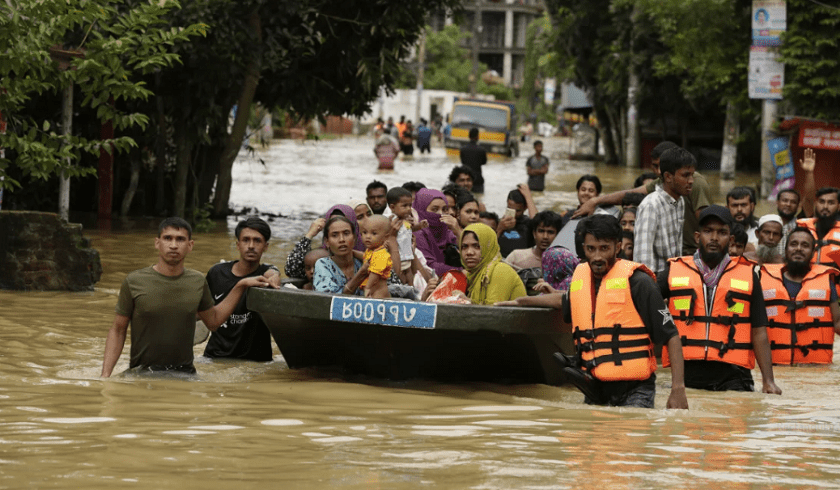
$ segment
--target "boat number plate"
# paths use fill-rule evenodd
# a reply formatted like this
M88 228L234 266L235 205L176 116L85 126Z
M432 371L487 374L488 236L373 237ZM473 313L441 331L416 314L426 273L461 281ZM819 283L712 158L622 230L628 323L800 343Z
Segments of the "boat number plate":
M435 325L437 305L426 303L357 298L334 296L331 305L330 319L336 321L375 324L412 328L433 329Z

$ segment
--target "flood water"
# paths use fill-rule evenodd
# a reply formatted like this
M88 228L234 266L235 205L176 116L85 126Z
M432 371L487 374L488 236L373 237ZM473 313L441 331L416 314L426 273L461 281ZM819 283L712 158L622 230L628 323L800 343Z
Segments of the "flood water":
M558 488L739 488L840 487L840 372L836 365L816 368L776 368L776 379L784 394L688 392L690 411L665 410L670 372L659 370L655 410L588 407L573 388L538 385L447 385L426 381L391 382L288 368L275 346L275 361L267 364L211 361L197 357L198 376L192 379L120 377L99 380L105 339L121 282L128 272L155 263L154 230L139 222L109 230L85 231L101 254L104 274L93 293L0 293L0 488L289 488L404 489L424 488L527 489ZM245 156L235 165L232 204L282 216L271 221L276 236L264 261L282 265L288 250L312 219L333 204L364 195L364 186L374 177L390 186L417 179L431 187L443 185L451 165L440 149L410 162L398 162L395 172L377 172L369 140L346 139L319 143L279 142L259 154L266 164ZM563 210L574 204L574 182L583 173L598 173L608 192L631 183L637 172L554 158L565 143L559 139L546 144L552 163L545 192L536 198L538 208ZM186 266L203 272L220 260L234 258L232 220L200 236ZM510 162L494 161L487 165L485 202L491 211L503 212L506 192L525 177L523 156ZM127 368L128 345L114 372ZM756 176L740 176L745 183Z

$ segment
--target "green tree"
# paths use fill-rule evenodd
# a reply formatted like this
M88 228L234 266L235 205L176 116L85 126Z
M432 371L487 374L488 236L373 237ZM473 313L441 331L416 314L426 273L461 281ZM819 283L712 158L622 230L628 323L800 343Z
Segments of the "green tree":
M783 37L783 44L780 50L782 60L786 65L785 76L784 101L792 106L791 112L801 116L834 121L840 120L840 59L837 54L840 49L840 12L837 8L803 0L788 0L787 5L787 31Z
M105 140L93 136L75 135L65 137L56 133L56 120L32 109L40 98L61 93L64 87L74 84L82 97L75 110L93 113L99 122L112 121L117 131L146 126L149 119L144 113L119 109L125 102L148 98L152 93L140 79L142 75L178 62L178 56L171 52L172 46L204 32L205 26L196 24L183 29L168 26L161 20L180 4L172 0L155 3L140 3L128 10L116 0L99 0L83 2L44 2L32 0L10 0L0 5L0 112L8 124L6 135L0 135L0 147L7 149L7 158L0 159L0 186L10 190L21 185L7 174L12 164L17 168L18 174L31 179L45 179L62 172L72 178L95 172L90 165L82 164L84 154L98 157L100 150L124 152L137 145L130 136L122 136ZM71 52L68 69L62 69L50 53L51 49Z
M741 109L748 106L746 80L750 39L750 22L751 2L747 0L626 0L629 4L633 1L652 19L667 50L654 59L655 73L661 77L676 77L679 84L679 93L694 111L700 111L702 107L717 104L726 108L722 165L722 175L726 178L734 178L737 145L739 138Z
M423 29L426 13L431 9L445 9L457 6L457 0L435 0L425 3L411 2L395 3L384 0L351 0L343 2L324 0L292 0L281 2L262 0L204 0L194 2L175 14L174 22L203 22L211 27L207 39L200 39L179 51L185 61L183 66L163 71L159 84L163 88L160 124L171 125L176 151L174 214L188 214L187 207L207 201L215 184L214 215L221 216L228 212L232 164L241 146L251 104L258 102L265 107L278 107L302 118L320 117L331 114L361 115L367 112L383 87L392 91L400 72L400 61L406 57ZM235 104L238 111L232 129L228 132L228 116ZM157 135L168 128L158 128Z

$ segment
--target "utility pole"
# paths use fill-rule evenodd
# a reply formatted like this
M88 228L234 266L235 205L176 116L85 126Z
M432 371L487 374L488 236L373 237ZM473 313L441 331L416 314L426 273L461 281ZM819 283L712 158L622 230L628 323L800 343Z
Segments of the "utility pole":
M475 0L475 9L473 26L472 45L472 72L470 76L470 97L476 97L477 87L479 64L479 56L480 40L482 29L482 19L481 0Z
M421 116L424 76L425 53L426 41L426 31L425 27L420 36L417 60L418 60L417 83L416 96L415 119L414 117L415 124L419 124Z
M639 7L635 5L632 15L632 20L633 32L631 40L631 61L629 69L630 70L628 84L628 108L626 117L627 131L625 143L625 165L630 168L639 168L641 139L640 136L640 130L638 117L639 113L639 95L640 83L638 73L638 68L635 61L635 36L640 24L640 16Z
M73 89L73 83L70 81L64 90L63 99L62 122L62 135L69 139L72 133ZM60 177L59 200L59 214L62 219L69 222L70 180L63 169ZM66 163L69 166L71 162L69 156Z
M770 151L767 143L773 136L772 131L773 125L777 118L778 108L778 100L764 99L762 106L761 135L761 186L760 191L761 198L765 199L771 194L776 178L775 165L771 157Z

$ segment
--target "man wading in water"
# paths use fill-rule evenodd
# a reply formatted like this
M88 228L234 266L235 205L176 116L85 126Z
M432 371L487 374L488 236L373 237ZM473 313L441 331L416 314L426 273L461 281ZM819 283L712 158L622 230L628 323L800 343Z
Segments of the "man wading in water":
M574 358L555 353L564 366L564 373L586 396L585 401L590 404L650 408L654 407L656 359L653 352L654 343L666 345L671 357L672 387L666 408L688 409L683 374L682 351L677 331L651 273L644 265L617 258L621 241L621 229L616 218L606 215L595 215L584 220L579 226L582 230L584 252L588 262L576 267L568 292L526 297L495 304L503 306L546 306L562 309L565 323L572 323L577 354Z
M239 260L217 264L208 271L206 278L216 304L223 303L227 295L242 278L264 276L272 283L272 287L280 288L280 271L272 265L260 263L263 254L268 246L271 235L271 229L265 221L259 218L252 217L239 222L235 230L236 244L240 256ZM233 313L211 337L205 349L204 355L213 358L236 358L264 362L273 360L270 331L260 317L247 309L245 305L245 300L243 296L238 302Z
M185 257L193 248L190 225L181 218L171 217L160 222L158 236L154 242L160 257L155 265L130 273L123 282L115 310L115 319L107 337L101 377L109 377L123 350L129 324L131 323L131 348L129 368L139 371L173 371L194 374L193 357L193 343L196 313L210 330L215 331L231 315L245 290L253 286L267 287L269 280L262 276L241 278L221 304L214 306L213 296L203 275L196 271L184 268Z

